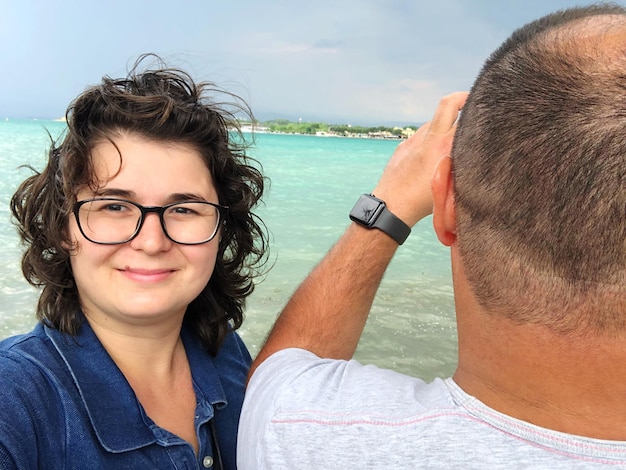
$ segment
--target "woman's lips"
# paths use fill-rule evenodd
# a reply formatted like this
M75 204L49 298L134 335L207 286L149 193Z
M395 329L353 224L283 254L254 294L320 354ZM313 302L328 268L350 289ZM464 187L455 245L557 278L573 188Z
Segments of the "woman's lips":
M124 275L130 279L141 282L159 282L166 279L173 274L177 270L166 268L150 269L138 268L134 268L127 266L122 270L121 270Z

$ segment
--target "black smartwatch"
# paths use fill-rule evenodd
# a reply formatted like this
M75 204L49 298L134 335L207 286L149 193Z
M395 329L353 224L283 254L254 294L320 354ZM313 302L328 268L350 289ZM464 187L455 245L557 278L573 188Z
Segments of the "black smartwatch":
M372 194L363 194L356 203L349 215L351 220L367 228L376 228L384 232L394 239L401 246L411 232L410 227L387 209L385 202L377 198Z

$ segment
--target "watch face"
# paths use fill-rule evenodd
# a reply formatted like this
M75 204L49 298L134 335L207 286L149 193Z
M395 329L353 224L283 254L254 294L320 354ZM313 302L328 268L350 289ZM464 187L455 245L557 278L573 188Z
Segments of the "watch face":
M350 213L350 218L363 224L368 226L374 223L378 215L384 207L383 202L367 195L362 195L355 205Z

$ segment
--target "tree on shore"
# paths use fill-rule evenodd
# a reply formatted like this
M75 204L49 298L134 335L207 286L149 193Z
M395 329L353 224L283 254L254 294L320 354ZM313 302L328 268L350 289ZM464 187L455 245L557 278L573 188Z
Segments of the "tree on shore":
M383 136L388 135L398 137L402 137L407 134L406 129L416 130L418 126L409 126L404 128L396 127L377 126L371 127L357 126L353 126L346 124L329 124L318 122L295 122L283 119L276 119L274 120L256 123L256 127L265 127L269 132L296 134L314 135L320 133L324 133L343 136L358 135L378 135Z

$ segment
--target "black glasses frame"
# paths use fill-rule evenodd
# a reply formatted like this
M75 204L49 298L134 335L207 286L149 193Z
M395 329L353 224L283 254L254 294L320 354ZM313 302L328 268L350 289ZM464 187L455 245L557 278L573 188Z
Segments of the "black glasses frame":
M144 223L147 213L158 213L161 226L164 233L169 240L180 245L198 245L210 242L216 235L223 220L224 216L228 209L228 206L218 204L205 201L184 201L172 203L164 206L143 206L135 202L123 199L115 198L94 198L75 202L73 208L73 212L79 229L84 238L93 243L104 245L117 245L127 243L137 237ZM116 242L102 242L93 240L86 235L80 222L79 211L82 206L93 201L117 201L133 205L140 210L140 217L135 230L133 234L124 241ZM172 238L167 230L164 218L164 214L166 210L173 206L190 202L206 204L215 207L218 211L218 219L214 233L207 239L203 241L190 243L186 242L180 242Z

